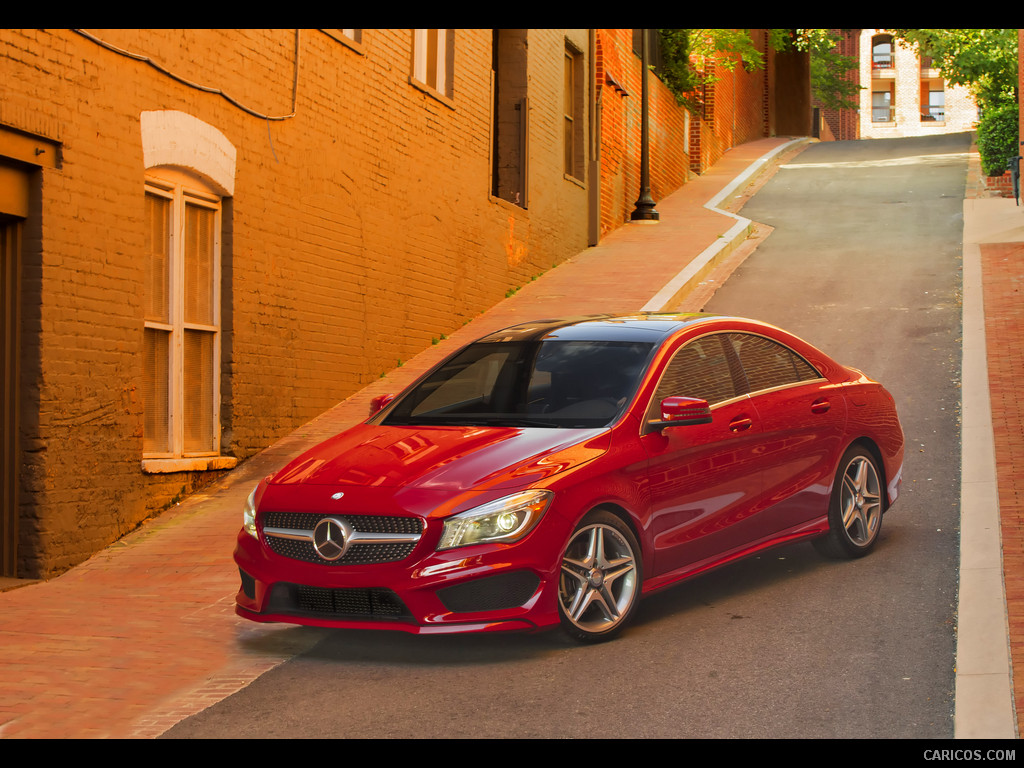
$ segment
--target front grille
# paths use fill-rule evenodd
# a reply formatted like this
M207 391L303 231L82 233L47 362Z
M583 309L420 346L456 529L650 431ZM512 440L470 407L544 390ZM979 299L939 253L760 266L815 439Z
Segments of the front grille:
M411 618L409 611L397 595L390 590L382 588L326 588L286 583L278 583L273 586L266 608L267 612L290 615L303 615L329 618L398 620Z
M411 517L356 514L331 515L304 513L270 512L263 517L263 532L267 544L276 554L304 562L335 566L376 564L399 561L409 556L415 547L423 530L423 521L419 518ZM339 559L329 560L321 557L313 543L313 530L326 517L344 521L352 529L353 535L344 554Z
M328 516L343 518L356 530L374 533L389 533L420 534L423 527L421 519L416 517L367 515L363 514L349 514L329 515L317 513L268 512L264 518L264 527L299 529L312 531L322 518Z
M336 566L341 565L359 565L392 562L404 559L412 553L415 543L352 546L340 559L332 561L324 560L317 552L311 542L297 541L268 536L267 541L269 547L278 555L305 562Z

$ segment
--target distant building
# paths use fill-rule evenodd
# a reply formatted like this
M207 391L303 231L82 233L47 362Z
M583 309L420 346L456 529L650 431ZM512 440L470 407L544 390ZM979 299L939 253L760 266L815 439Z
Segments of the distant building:
M821 139L837 139L880 138L929 135L970 131L976 127L979 112L974 98L965 87L952 85L944 80L934 63L928 57L919 57L917 50L901 45L888 30L880 29L833 30L842 33L838 51L841 55L855 58L858 62L858 69L849 78L861 86L858 109L821 109Z
M860 132L862 138L877 138L930 135L937 133L954 133L973 130L978 117L977 105L966 88L946 83L929 57L920 57L916 50L899 45L890 33L881 29L862 29L860 36L860 81L865 87L861 93Z

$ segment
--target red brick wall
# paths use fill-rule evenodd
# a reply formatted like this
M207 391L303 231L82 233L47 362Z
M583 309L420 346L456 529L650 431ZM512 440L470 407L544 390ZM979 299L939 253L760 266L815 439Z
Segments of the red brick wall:
M821 108L821 120L827 124L830 131L830 136L821 136L822 140L854 140L859 138L859 117L856 109L829 109ZM859 30L855 29L832 31L840 34L840 39L837 45L836 53L842 56L854 58L859 58ZM848 73L844 79L854 83L859 83L859 74L855 68ZM816 99L814 105L821 107Z
M632 29L600 29L597 34L596 70L601 126L601 236L628 221L640 193L641 81L641 58L632 52ZM661 81L652 74L648 79L649 96L650 182L652 198L658 201L682 185L688 176L688 163L685 110Z
M704 90L705 108L699 125L692 128L691 135L698 134L691 143L694 148L691 158L691 169L698 173L716 163L729 148L769 135L767 120L769 95L770 59L766 57L766 68L748 71L738 62L731 71L720 63L711 65L713 82ZM749 30L759 51L766 52L767 44L764 30Z
M45 576L78 562L185 493L210 480L212 473L145 474L141 471L144 207L140 113L152 110L179 110L220 131L237 151L234 196L225 204L225 351L222 402L225 453L244 459L319 414L503 298L509 290L586 247L587 188L563 175L563 64L566 36L583 52L589 49L586 30L530 30L530 208L524 209L490 198L491 30L455 30L453 98L437 99L410 84L412 30L366 30L356 50L320 31L302 30L298 40L297 95L292 118L269 121L224 98L271 116L291 115L296 38L293 30L153 30L96 30L92 33L117 48L146 56L166 71L116 52L69 30L0 30L0 124L61 142L62 166L40 173L38 206L26 236L26 366L21 573ZM182 80L221 91L198 90Z

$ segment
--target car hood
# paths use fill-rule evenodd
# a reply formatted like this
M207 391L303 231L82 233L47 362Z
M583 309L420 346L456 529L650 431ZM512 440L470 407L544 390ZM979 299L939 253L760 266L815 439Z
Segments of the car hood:
M271 480L272 484L295 484L374 487L398 487L440 490L488 490L521 488L596 458L609 449L610 429L561 429L505 427L408 427L361 424L326 441L290 463Z

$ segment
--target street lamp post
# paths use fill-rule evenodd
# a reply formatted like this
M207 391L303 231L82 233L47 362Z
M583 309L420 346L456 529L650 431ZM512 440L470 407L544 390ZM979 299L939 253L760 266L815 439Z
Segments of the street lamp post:
M640 196L630 217L633 222L657 222L660 214L655 210L655 202L651 196L650 190L649 169L648 91L648 40L649 30L643 28L642 33L641 48L642 69L641 78L641 169Z

